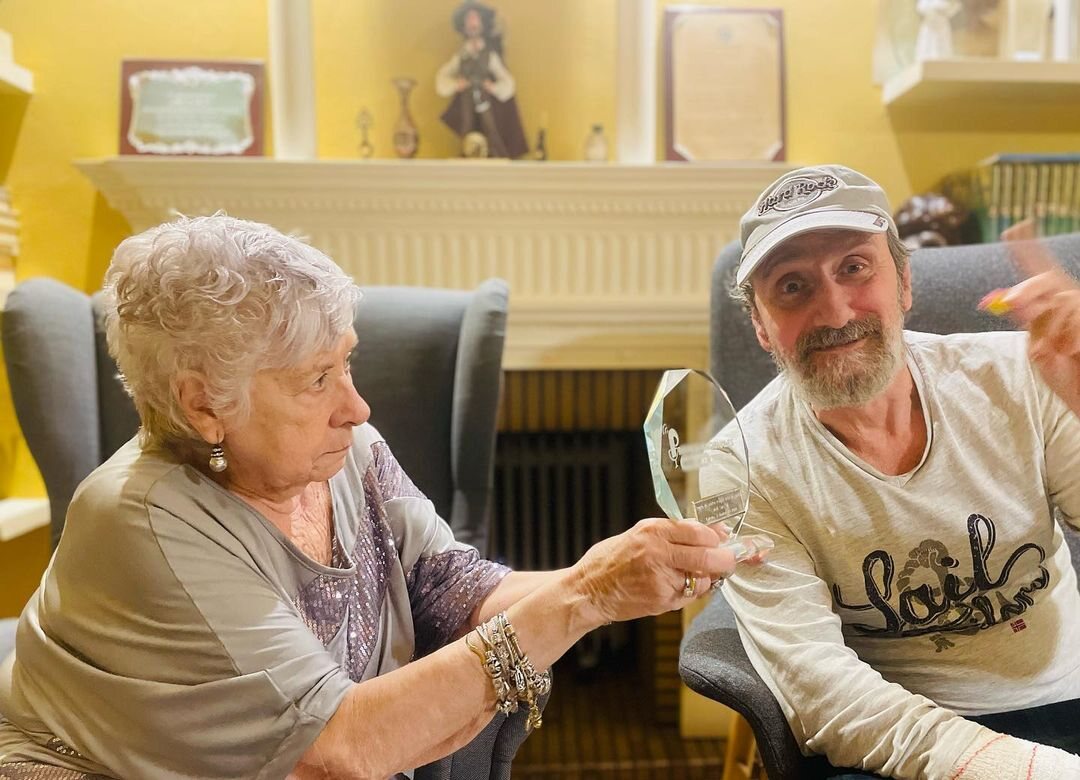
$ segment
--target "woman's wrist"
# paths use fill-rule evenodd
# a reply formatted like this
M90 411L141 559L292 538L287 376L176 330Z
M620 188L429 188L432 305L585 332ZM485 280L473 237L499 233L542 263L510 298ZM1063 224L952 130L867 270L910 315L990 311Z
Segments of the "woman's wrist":
M579 562L563 571L563 576L556 581L562 590L560 597L567 607L568 613L568 627L571 632L583 635L613 621L597 602L595 590L589 587L588 579Z

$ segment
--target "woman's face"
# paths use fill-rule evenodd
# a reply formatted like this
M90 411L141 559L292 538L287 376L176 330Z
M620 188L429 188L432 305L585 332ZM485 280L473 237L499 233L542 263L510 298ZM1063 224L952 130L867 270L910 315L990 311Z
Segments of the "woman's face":
M368 420L370 409L354 387L349 367L349 357L357 342L355 334L350 331L330 350L316 355L295 368L266 370L257 373L251 386L251 414L243 425L231 428L226 426L224 445L229 466L225 474L229 487L270 499L281 499L297 493L312 482L325 481L343 467L352 439L352 428Z

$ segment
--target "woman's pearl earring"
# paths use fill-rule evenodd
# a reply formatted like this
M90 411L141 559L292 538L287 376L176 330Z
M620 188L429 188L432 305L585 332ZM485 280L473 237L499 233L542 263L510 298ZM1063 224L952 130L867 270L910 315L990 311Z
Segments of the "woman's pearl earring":
M228 467L228 463L226 459L224 451L219 441L219 443L213 445L210 451L210 455L208 465L211 471L218 473L223 472Z

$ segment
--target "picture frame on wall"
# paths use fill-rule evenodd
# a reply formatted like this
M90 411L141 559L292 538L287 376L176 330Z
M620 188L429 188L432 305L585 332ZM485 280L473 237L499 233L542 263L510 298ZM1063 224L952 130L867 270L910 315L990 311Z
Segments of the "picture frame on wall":
M121 109L119 143L120 153L126 155L262 156L264 147L264 64L257 61L217 61L125 59L121 67Z
M782 11L778 9L735 9L681 4L664 10L664 50L665 90L664 111L666 159L687 161L786 160L785 74Z

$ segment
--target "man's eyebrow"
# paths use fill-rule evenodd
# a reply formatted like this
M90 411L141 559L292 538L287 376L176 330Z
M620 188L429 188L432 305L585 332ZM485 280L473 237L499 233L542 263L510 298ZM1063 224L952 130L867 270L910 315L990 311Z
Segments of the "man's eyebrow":
M799 247L785 247L781 246L767 257L761 268L762 278L766 278L773 274L779 266L800 259L805 256L812 253L811 250ZM858 238L851 239L843 247L843 252L850 252L873 243L873 234L867 234Z

